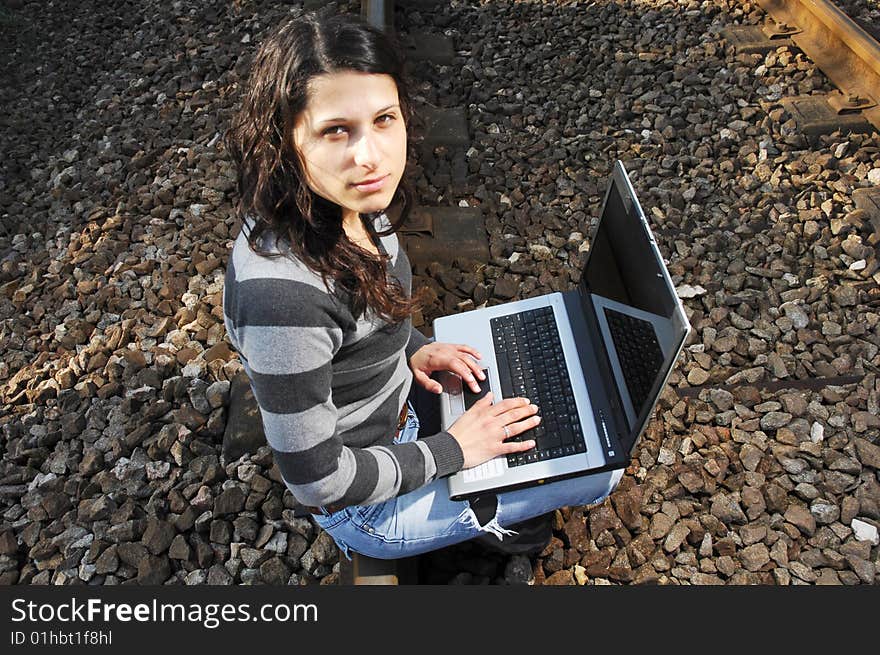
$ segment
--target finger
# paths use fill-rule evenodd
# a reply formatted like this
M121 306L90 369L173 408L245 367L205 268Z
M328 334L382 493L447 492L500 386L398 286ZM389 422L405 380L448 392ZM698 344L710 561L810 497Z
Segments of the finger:
M493 406L493 415L498 416L512 409L520 408L529 405L530 403L529 399L520 397L513 398L504 399Z
M527 440L522 442L510 441L503 442L500 446L501 454L510 454L527 451L536 447L536 442L533 440Z
M541 423L541 416L530 416L523 419L506 425L511 436L515 436L534 428Z
M538 408L535 404L531 404L524 406L519 406L509 410L496 417L506 425L512 424L534 415L538 412Z
M469 346L462 344L456 344L456 346L459 350L468 354L472 356L478 360L482 360L482 355L475 349Z
M476 377L481 380L485 380L486 376L483 371L483 367L475 360L468 358L463 358L462 360L469 368Z
M432 379L422 371L418 370L414 372L414 377L421 386L430 392L437 394L441 393L443 389L440 383Z
M474 373L466 364L463 360L459 359L453 362L450 366L450 369L461 377L463 381L465 381L474 393L479 393L481 389L475 377Z

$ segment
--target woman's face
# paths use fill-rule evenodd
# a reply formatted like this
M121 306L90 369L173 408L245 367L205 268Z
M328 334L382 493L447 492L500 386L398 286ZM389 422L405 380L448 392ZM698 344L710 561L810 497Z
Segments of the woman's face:
M341 206L344 218L356 212L366 213L384 210L390 204L405 169L407 144L406 131L395 82L389 75L364 73L352 71L340 71L314 77L309 84L307 106L295 121L293 137L295 146L302 158L308 185L315 193Z

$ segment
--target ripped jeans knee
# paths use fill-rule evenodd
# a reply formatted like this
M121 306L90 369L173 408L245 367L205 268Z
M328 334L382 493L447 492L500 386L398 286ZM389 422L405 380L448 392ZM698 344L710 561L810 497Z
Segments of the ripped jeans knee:
M498 521L498 505L497 496L492 494L488 496L482 496L469 501L467 506L457 517L456 521L470 527L474 527L481 532L495 535L500 542L504 536L511 536L519 534L515 531L502 527Z

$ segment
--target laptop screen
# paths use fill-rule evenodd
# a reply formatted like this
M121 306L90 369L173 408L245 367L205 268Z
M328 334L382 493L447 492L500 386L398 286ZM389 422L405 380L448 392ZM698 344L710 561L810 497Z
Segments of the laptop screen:
M588 260L581 284L587 284L589 291L636 308L669 318L676 308L675 300L671 298L663 276L662 262L658 261L648 239L635 203L630 202L627 208L616 179L609 191L601 221L592 241Z

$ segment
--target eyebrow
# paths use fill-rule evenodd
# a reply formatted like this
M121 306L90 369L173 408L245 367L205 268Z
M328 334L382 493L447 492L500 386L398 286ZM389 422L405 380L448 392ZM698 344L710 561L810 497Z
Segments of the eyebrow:
M334 118L323 119L317 123L320 124L335 122L343 122L349 120L343 117L336 117ZM374 114L379 114L387 111L393 108L399 108L399 104L396 103L383 108L376 111Z

